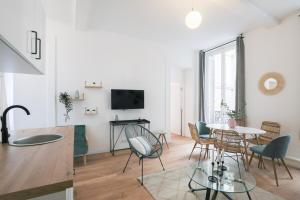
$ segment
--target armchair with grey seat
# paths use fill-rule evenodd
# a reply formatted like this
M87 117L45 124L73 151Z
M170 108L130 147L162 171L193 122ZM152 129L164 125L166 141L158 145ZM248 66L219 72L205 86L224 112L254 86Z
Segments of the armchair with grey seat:
M286 164L285 163L284 158L287 152L288 147L290 140L290 136L288 135L284 135L286 136L281 136L275 139L274 139L269 143L265 145L259 145L251 147L250 149L252 152L251 159L250 157L249 166L255 153L259 155L259 156L271 158L272 160L273 167L276 183L277 187L278 185L278 179L276 169L275 159L280 159L285 168L289 175L292 180L293 178Z
M147 158L153 159L158 158L163 169L164 170L165 170L162 162L160 157L163 151L162 145L159 140L151 131L140 125L134 125L130 124L132 125L127 125L125 129L125 133L131 152L127 161L124 170L123 168L123 173L124 173L126 169L132 155L133 154L135 154L139 159L139 164L141 164L142 165L141 170L142 175L141 178L141 183L143 186L143 172L144 174L143 161L146 157Z

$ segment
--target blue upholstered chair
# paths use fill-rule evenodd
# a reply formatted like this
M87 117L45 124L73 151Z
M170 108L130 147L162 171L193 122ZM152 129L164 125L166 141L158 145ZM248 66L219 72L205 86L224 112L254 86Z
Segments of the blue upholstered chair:
M199 135L199 137L205 139L209 139L210 137L210 129L207 127L205 122L199 121L196 123L196 125Z
M86 136L85 125L75 125L74 128L74 157L76 157L83 156L84 164L85 166L86 164L86 157L88 150L88 141Z
M286 136L281 136L277 138L272 140L272 141L265 145L259 145L251 147L250 149L252 152L251 158L250 159L249 164L251 164L252 159L255 153L259 155L260 156L267 157L272 159L273 168L276 182L277 187L278 185L278 180L276 170L275 160L273 159L280 159L289 175L292 180L293 178L286 164L285 163L284 158L286 155L288 147L290 140L290 136L288 135L284 135Z
M142 170L141 183L143 186L143 162L144 158L148 158L153 159L158 158L163 169L164 170L165 170L160 157L163 151L162 145L158 138L149 130L144 127L140 125L133 124L131 125L127 125L125 129L125 133L131 152L129 157L123 170L123 174L124 173L126 169L132 155L133 154L135 154L139 159L139 164L141 163L142 167L141 168Z

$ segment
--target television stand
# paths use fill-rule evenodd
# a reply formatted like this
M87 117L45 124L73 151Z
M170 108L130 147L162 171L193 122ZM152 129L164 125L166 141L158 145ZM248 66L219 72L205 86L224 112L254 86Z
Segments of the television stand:
M136 119L132 120L124 120L110 121L110 151L114 157L114 154L116 150L115 148L117 143L118 143L120 137L122 133L124 133L125 130L124 129L126 125L132 124L136 124L143 125L145 128L146 124L148 124L148 128L150 131L150 121L146 119ZM116 141L115 138L114 128L118 126L122 127L118 135ZM122 149L116 149L118 150L122 150L127 149L129 148L126 148Z

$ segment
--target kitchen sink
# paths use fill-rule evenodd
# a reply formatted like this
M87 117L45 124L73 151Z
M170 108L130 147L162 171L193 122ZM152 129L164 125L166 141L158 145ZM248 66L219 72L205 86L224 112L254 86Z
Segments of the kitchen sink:
M15 140L10 143L10 145L15 146L29 146L40 145L49 143L56 142L63 139L64 137L63 135L57 134L44 134L42 135L38 135L22 138Z

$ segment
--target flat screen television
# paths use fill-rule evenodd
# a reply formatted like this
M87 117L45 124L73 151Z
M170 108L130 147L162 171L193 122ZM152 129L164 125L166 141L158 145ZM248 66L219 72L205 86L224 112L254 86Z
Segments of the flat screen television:
M111 109L113 110L132 109L143 109L144 107L144 90L133 90L115 89L111 89Z

